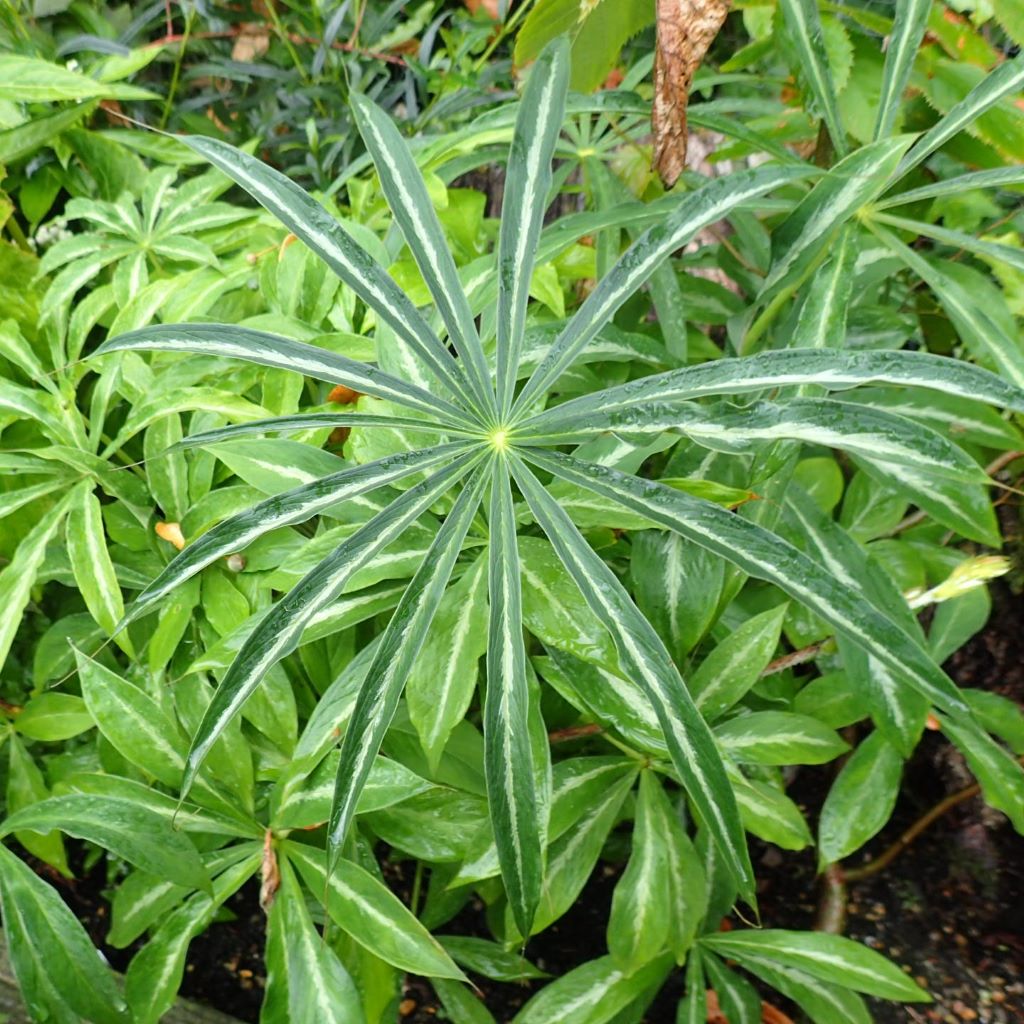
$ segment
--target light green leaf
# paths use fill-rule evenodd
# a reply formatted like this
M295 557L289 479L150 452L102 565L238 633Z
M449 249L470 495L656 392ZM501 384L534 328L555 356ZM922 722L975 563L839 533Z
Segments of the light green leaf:
M327 911L338 926L369 951L395 967L426 977L441 977L464 981L465 977L441 946L387 887L352 861L340 860L328 877L323 855L309 847L288 841L282 846L290 862L294 863L312 894L319 899L326 892Z
M1007 815L1017 832L1024 834L1024 769L1021 764L970 719L940 716L942 730L962 753L979 784L986 803Z
M12 735L9 739L9 771L6 788L7 816L16 816L21 809L35 805L48 798L50 793L41 770L18 737ZM58 830L44 831L28 829L15 833L15 837L27 851L55 869L69 879L72 875L66 857L63 839Z
M724 572L724 562L701 548L668 531L644 530L633 536L630 563L634 596L638 607L655 628L678 663L682 661L711 626L717 612ZM696 696L695 683L691 677L690 689Z
M77 650L76 657L83 698L88 709L104 737L130 762L168 786L177 787L181 782L186 744L185 736L177 725L151 697L140 688Z
M806 1013L815 1024L872 1024L873 1019L862 997L848 988L828 983L795 968L758 961L747 960L744 965L747 970L792 1000Z
M860 944L840 936L818 932L799 932L774 929L759 930L735 930L729 933L706 936L701 940L702 944L725 958L736 959L739 963L768 961L770 965L796 968L820 979L883 998L906 1002L928 1002L931 998L897 967L879 954Z
M31 595L31 591L44 560L47 546L61 526L76 494L72 493L45 514L23 538L9 563L0 573L0 668L5 661Z
M209 927L220 905L260 868L261 854L251 852L244 859L228 868L214 880L212 894L196 893L164 919L149 942L134 957L126 973L125 990L132 1012L132 1024L156 1024L173 1004L184 974L186 957L191 940Z
M762 1019L761 1010L761 1000L753 986L741 976L730 970L716 957L705 950L702 955L702 962L708 981L718 997L719 1005L729 1024L760 1024Z
M137 87L104 83L57 64L34 57L9 53L0 55L0 100L23 103L66 101L109 97L136 100L156 98L155 94Z
M779 711L755 711L734 717L717 726L714 731L720 745L735 761L767 765L822 764L832 760L848 750L848 745L831 729L812 717Z
M607 931L608 950L614 962L628 975L655 959L665 946L670 932L670 916L674 909L668 899L668 862L667 837L658 826L663 824L658 804L661 783L651 771L644 771L641 775L633 829L630 859L614 890Z
M31 1014L38 1020L72 1020L76 1015L99 1024L125 1024L130 1019L124 1002L110 972L81 925L55 891L9 850L0 845L0 895L6 939L14 972L21 994Z
M81 697L54 691L33 695L22 707L13 724L17 732L32 739L51 742L69 739L93 727L94 721Z
M25 808L7 817L0 828L0 837L24 830L45 833L55 829L104 847L113 854L150 873L189 888L209 889L210 883L194 846L183 833L173 830L164 818L138 803L90 794L70 794L51 798Z
M77 585L91 615L109 636L113 634L124 611L123 599L107 546L99 501L90 489L78 488L75 492L66 525L66 538L69 556ZM118 634L117 641L129 654L134 653L126 634Z
M611 957L604 957L588 962L564 975L537 993L513 1019L513 1024L605 1024L647 990L659 984L668 972L671 960L666 956L652 961L631 975L618 968Z
M335 952L316 930L307 908L304 895L287 860L283 858L280 866L281 882L268 915L267 929L268 933L267 951L268 971L266 1002L263 1012L264 1020L271 1006L278 1005L281 1024L302 1024L314 1021L325 1024L363 1024L365 1019L358 989Z
M448 589L441 600L430 630L406 684L406 698L410 719L416 729L428 761L435 770L450 733L464 717L476 689L479 659L486 651L488 605L486 561L482 555L455 585Z
M777 607L753 616L733 631L706 656L689 680L689 688L697 707L709 721L714 721L743 697L755 684L777 648L788 605L783 604Z
M845 764L829 790L820 815L818 844L820 861L824 865L838 862L858 850L888 822L898 795L902 776L903 760L898 753L885 739L881 731L875 731L860 743Z

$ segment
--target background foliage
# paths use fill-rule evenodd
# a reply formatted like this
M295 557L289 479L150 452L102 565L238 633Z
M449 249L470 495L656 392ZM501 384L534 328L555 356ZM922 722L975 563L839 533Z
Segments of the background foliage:
M679 1020L702 1021L709 987L733 1024L758 1019L766 985L818 1022L868 1020L863 996L925 998L897 967L837 935L718 927L739 897L755 903L743 831L788 852L815 845L823 869L853 857L887 822L924 728L939 728L961 751L989 803L1024 831L1024 716L995 693L955 689L937 666L984 625L991 604L983 581L1003 572L1000 474L1019 465L1024 388L1021 228L1021 15L1013 1L960 12L944 4L749 4L734 12L694 81L688 124L711 151L667 191L650 166L654 4L544 0L508 9L427 3L102 5L75 1L0 12L0 216L1 646L7 760L0 888L6 935L26 1001L36 1018L155 1021L173 1001L190 946L241 886L259 884L267 912L265 1021L394 1020L404 972L429 977L453 1020L491 1020L466 978L537 979L524 938L555 923L603 863L618 869L604 956L547 983L516 1021L638 1021L669 978L682 977ZM109 945L136 948L121 995L61 898L18 855L68 877L80 853L104 860L112 894ZM288 592L327 556L349 573L312 616ZM809 822L786 790L797 772L835 766L819 820ZM387 886L386 859L415 863L408 905ZM456 937L452 921L478 900L490 937ZM568 31L571 63L551 48L528 75L520 69ZM570 76L564 116L542 88ZM507 415L514 384L530 379L514 425ZM292 628L296 646L269 656L267 643ZM422 456L441 437L477 447ZM260 361L239 362L243 341L262 346ZM696 772L685 748L704 741Z

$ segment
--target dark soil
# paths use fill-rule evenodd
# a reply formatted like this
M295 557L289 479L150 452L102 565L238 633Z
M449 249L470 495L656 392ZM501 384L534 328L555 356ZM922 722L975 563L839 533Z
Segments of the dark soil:
M927 831L885 870L849 888L846 934L881 951L901 965L934 996L934 1003L907 1007L873 1002L872 1011L878 1024L960 1024L1024 1024L1024 839L977 797L959 805ZM227 905L230 920L218 921L192 944L181 993L246 1021L257 1022L265 977L262 955L264 923L255 882L243 888ZM1024 636L1021 598L996 587L996 608L986 629L952 658L946 669L961 685L993 690L1024 705ZM617 870L602 866L568 914L530 942L525 954L539 967L556 977L605 952L605 931ZM961 758L939 734L928 733L907 767L903 792L890 825L849 866L872 860L933 804L973 782ZM819 900L813 850L793 855L759 843L752 850L759 879L762 918L765 926L804 929L814 926ZM65 881L37 862L33 866L55 884L113 966L123 972L137 947L119 951L103 945L110 918L103 866L83 871L82 850L70 847L76 880ZM501 984L475 977L487 1006L500 1024L509 1021L536 990L537 984ZM447 1017L427 980L409 977L401 1008L403 1024L427 1024ZM813 823L832 778L832 768L802 769L789 790ZM674 973L644 1019L647 1024L673 1024L682 981ZM470 905L442 929L443 933L489 936L481 905ZM399 895L407 899L412 864L388 862L387 877ZM778 995L764 992L769 1001L798 1021L800 1015Z

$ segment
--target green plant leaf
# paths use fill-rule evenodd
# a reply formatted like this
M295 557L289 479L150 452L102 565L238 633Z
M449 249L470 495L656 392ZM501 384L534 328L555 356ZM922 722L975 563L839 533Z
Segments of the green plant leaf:
M438 940L455 961L474 973L496 981L512 982L543 978L548 976L523 957L512 951L507 951L497 943L479 937L456 935L438 935Z
M0 660L0 667L3 666L31 595L31 591L44 560L47 546L60 528L75 495L71 494L47 512L41 518L22 539L10 562L0 572Z
M891 816L898 795L902 775L903 761L896 749L887 742L881 731L875 731L860 743L846 762L831 787L821 810L818 841L819 857L822 865L835 863L855 852L882 829Z
M975 254L987 260L998 261L1018 271L1024 271L1024 253L1020 248L989 241L964 232L925 222L876 212L871 214L874 220L900 230L927 237L958 250L962 249Z
M668 899L668 863L667 836L659 828L661 821L658 804L661 783L651 771L641 772L629 861L614 890L607 930L607 944L612 960L628 975L659 956L665 946L670 932L670 915L674 909Z
M720 955L740 963L768 961L770 966L794 967L820 979L883 998L906 1002L927 1002L931 998L896 966L873 950L843 937L819 932L799 932L774 929L759 930L737 930L727 933L705 936L700 943Z
M277 417L237 424L192 434L175 442L168 450L178 451L198 447L212 446L250 436L271 433L301 432L342 427L414 428L419 431L427 431L446 434L474 436L469 432L451 426L410 417L358 413L312 412Z
M892 32L888 38L881 91L873 139L878 140L891 134L896 124L900 105L924 35L931 6L931 0L904 0L896 5L895 19Z
M17 732L32 739L52 742L70 739L93 727L94 721L81 697L50 690L30 697L14 720L14 726Z
M133 86L105 83L39 58L19 54L7 53L0 56L0 100L22 103L69 101L109 97L129 100L157 99L156 94Z
M762 1019L760 998L752 985L736 972L730 970L716 957L705 949L701 958L708 982L718 996L719 1005L729 1024L760 1024Z
M1024 90L1024 54L1005 61L983 78L962 101L956 104L918 140L911 151L903 160L897 173L902 176L918 165L934 152L976 121L978 117L1004 97Z
M486 560L482 555L455 585L450 586L441 600L429 633L406 683L406 700L410 718L418 734L429 764L436 769L445 745L452 731L464 717L476 689L479 659L486 652L488 604Z
M201 136L183 136L182 141L235 181L309 247L386 323L409 345L453 395L473 408L461 369L434 334L407 297L378 263L347 234L337 221L296 183L259 160L221 141ZM356 387L360 391L376 395L372 389ZM437 405L446 404L435 398Z
M591 607L614 639L622 668L645 691L658 716L675 767L746 900L755 905L753 877L738 811L725 772L709 729L693 703L678 672L658 636L637 609L612 571L593 551L564 512L519 460L512 463L516 480L537 519ZM536 462L532 451L527 456Z
M209 889L210 883L194 846L184 835L171 829L165 819L137 803L89 794L70 794L51 798L25 808L7 817L0 829L0 836L10 835L13 831L28 830L43 833L58 829L70 835L93 842L141 869L189 888Z
M318 898L326 892L328 912L337 925L361 945L386 962L400 969L426 977L440 977L463 981L465 977L443 948L384 884L353 862L341 859L328 876L323 855L309 847L289 841L282 845L290 862L294 863L312 894Z
M443 422L449 419L454 427L476 426L471 416L445 400L378 369L327 350L277 335L236 325L208 323L190 324L156 324L107 339L95 350L94 357L120 351L169 351L240 359L273 368L302 373L327 382L347 386L358 392L389 400ZM154 416L167 412L162 396L154 407Z
M909 134L868 144L841 160L825 174L771 236L772 266L759 294L759 300L763 301L796 284L833 242L837 233L862 207L884 191L913 139ZM810 0L790 0L794 3L806 3Z
M725 557L750 575L771 581L897 672L939 706L963 711L963 703L954 684L899 626L836 581L835 576L784 541L760 527L711 504L651 481L643 481L606 467L585 463L562 454L527 450L529 460L559 477L607 496Z
M963 754L971 771L977 779L986 802L1007 815L1017 832L1024 834L1024 767L986 733L967 717L940 716L942 730Z
M270 531L303 522L331 508L420 472L432 469L449 461L466 447L456 443L418 451L396 454L366 465L346 468L262 501L250 508L219 523L183 549L139 595L129 608L120 628L133 621L164 600L174 589L217 560L244 549L247 545Z
M689 688L697 707L709 721L714 721L735 704L753 687L776 651L788 605L784 604L753 616L733 631L707 655L689 679Z
M1024 168L1017 166L1010 166L970 172L946 178L905 191L891 193L873 202L873 208L879 210L901 205L919 202L923 200L957 195L973 189L990 188L999 188L1006 185L1016 185L1024 183Z
M537 993L513 1019L513 1024L605 1024L647 990L659 984L668 972L671 962L670 957L664 956L648 963L632 974L623 971L609 955L583 964L564 975Z
M784 350L760 353L740 359L722 359L645 378L568 401L527 420L516 429L516 437L533 438L563 434L580 429L601 429L611 415L636 410L637 426L643 427L643 408L662 402L679 402L712 395L741 394L784 386L816 385L834 391L874 383L923 388L1024 412L1024 391L1020 386L961 360L917 352L839 352L823 350Z
M1024 354L1016 338L1003 329L997 319L989 315L985 308L951 275L913 249L905 245L894 235L875 223L870 223L870 229L930 287L947 313L967 348L976 356L996 367L1004 377L1016 387L1024 387ZM978 395L968 395L964 397L982 397Z
M507 417L511 407L524 341L529 284L551 183L551 160L563 123L569 70L568 47L563 36L548 44L533 65L518 109L505 186L498 246L498 274L496 374L500 414Z
M276 1007L281 1024L302 1024L308 1020L326 1024L364 1024L365 1018L359 993L353 980L333 949L317 932L306 906L305 898L286 858L282 858L280 865L281 882L269 911L267 926L267 989L263 1011L264 1019Z
M544 831L535 794L533 758L527 728L528 703L519 560L509 475L503 460L495 459L490 484L490 538L488 580L490 620L487 649L487 690L484 713L485 761L489 808L502 875L520 934L528 937L540 896L543 873L542 838Z
M175 721L143 690L77 650L76 659L85 704L104 737L129 761L166 785L174 787L181 783L186 743L185 737Z
M471 311L443 230L414 157L389 116L367 97L353 90L349 97L357 125L377 170L383 193L419 268L450 339L460 357L462 367L479 410L494 412L494 395L490 385L490 372Z
M99 500L89 489L76 488L66 524L66 539L70 561L79 590L93 619L109 634L113 633L123 614L124 606L121 592L106 543ZM121 633L117 636L118 643L130 654L134 653L126 634Z
M472 468L479 455L471 452L455 457L452 462L400 496L389 506L344 541L303 578L286 596L276 603L246 640L221 682L191 743L182 782L182 796L187 795L206 754L224 728L239 711L270 669L297 645L305 628L316 614L325 608L341 593L349 579L396 539ZM363 766L367 771L375 748Z
M627 251L591 293L553 343L545 357L524 386L515 404L515 411L525 410L552 386L623 303L645 282L664 259L684 245L701 229L722 219L738 206L783 185L805 178L814 172L808 167L761 169L741 172L726 179L718 179L683 197L661 221L646 231Z
M150 940L135 956L129 966L125 980L125 993L131 1008L133 1024L156 1024L173 1005L185 971L185 963L190 942L211 924L220 905L249 879L260 868L261 852L250 852L244 859L226 869L214 880L212 894L197 893L163 919Z
M832 760L848 750L848 745L831 729L811 717L780 711L754 711L731 718L716 727L714 731L720 746L736 761L767 765L822 764Z
M76 1015L99 1024L126 1024L130 1019L125 1002L115 984L113 977L81 925L55 891L5 847L0 846L0 903L11 961L21 994L31 1014L38 1020L71 1020Z
M393 718L405 683L416 661L482 496L485 474L479 468L465 484L386 627L357 696L341 748L328 834L329 870L333 871L357 807L359 796L385 734ZM424 511L467 470L475 466L477 461L464 462L456 474L431 487L420 485L408 494L421 489L426 496L413 506L414 510ZM374 519L365 529L371 537L376 531Z
M846 135L841 123L836 96L837 91L831 73L819 9L815 0L780 0L779 5L789 38L793 44L800 71L806 78L814 103L827 128L834 147L840 157L844 156L848 150Z
M9 739L9 763L6 787L7 812L8 816L16 816L18 811L48 799L50 793L41 770L17 736L12 735ZM15 833L15 837L27 851L69 878L73 876L67 862L63 839L57 830L43 831L28 829Z
M446 979L433 979L432 984L445 1009L449 1019L460 1024L496 1024L495 1019L483 1003L482 997L477 995L469 986Z
M779 964L770 965L761 961L747 960L744 964L745 969L794 1001L809 1017L816 1024L872 1024L873 1019L862 997L850 989L829 983L797 969Z

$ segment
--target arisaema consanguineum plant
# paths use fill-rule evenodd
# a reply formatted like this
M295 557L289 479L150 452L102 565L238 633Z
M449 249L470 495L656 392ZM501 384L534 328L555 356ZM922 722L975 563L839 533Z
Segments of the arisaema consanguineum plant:
M377 643L342 739L328 833L329 873L344 855L361 791L471 530L486 530L489 620L484 719L486 793L501 874L518 935L530 936L543 887L547 804L531 739L528 664L524 644L518 537L524 529L540 529L615 644L619 672L637 686L659 722L672 773L716 848L741 898L756 908L755 882L733 786L715 740L661 638L549 488L551 480L574 486L728 560L738 574L768 581L818 616L951 720L971 728L966 702L907 627L873 602L830 562L828 550L813 558L754 520L660 482L577 457L573 446L611 432L630 437L676 432L715 451L749 453L765 442L811 442L846 451L883 474L902 475L925 497L931 485L985 484L978 464L933 430L897 414L838 400L831 395L866 383L924 389L1024 412L1024 391L976 365L917 352L792 348L674 369L558 403L549 402L563 374L664 261L709 225L814 178L821 171L796 159L741 171L662 201L661 218L633 242L566 323L531 373L524 370L529 283L552 180L551 162L563 123L568 77L567 47L556 40L529 71L511 146L495 268L495 308L484 311L466 295L415 159L389 118L368 99L353 95L353 110L389 205L433 298L433 312L425 316L362 247L307 192L259 160L218 141L192 137L187 144L238 183L324 261L374 314L378 332L390 332L405 354L406 377L297 341L238 326L211 324L155 325L106 341L95 354L153 350L235 358L299 373L384 400L401 413L314 412L227 427L188 437L181 446L213 445L245 435L325 427L404 428L435 436L434 444L340 471L270 498L214 527L187 546L139 596L121 626L157 608L180 583L274 529L307 521L330 507L397 484L398 496L336 547L268 611L242 645L191 739L182 792L188 794L211 747L271 669L298 645L307 626L344 591L347 583L429 510L444 509L442 524ZM803 275L806 233L797 235L790 262L781 261L767 287L786 288L789 274ZM518 493L536 527L525 527L516 507ZM930 153L940 130L916 143ZM916 148L906 160L889 173L914 165Z

